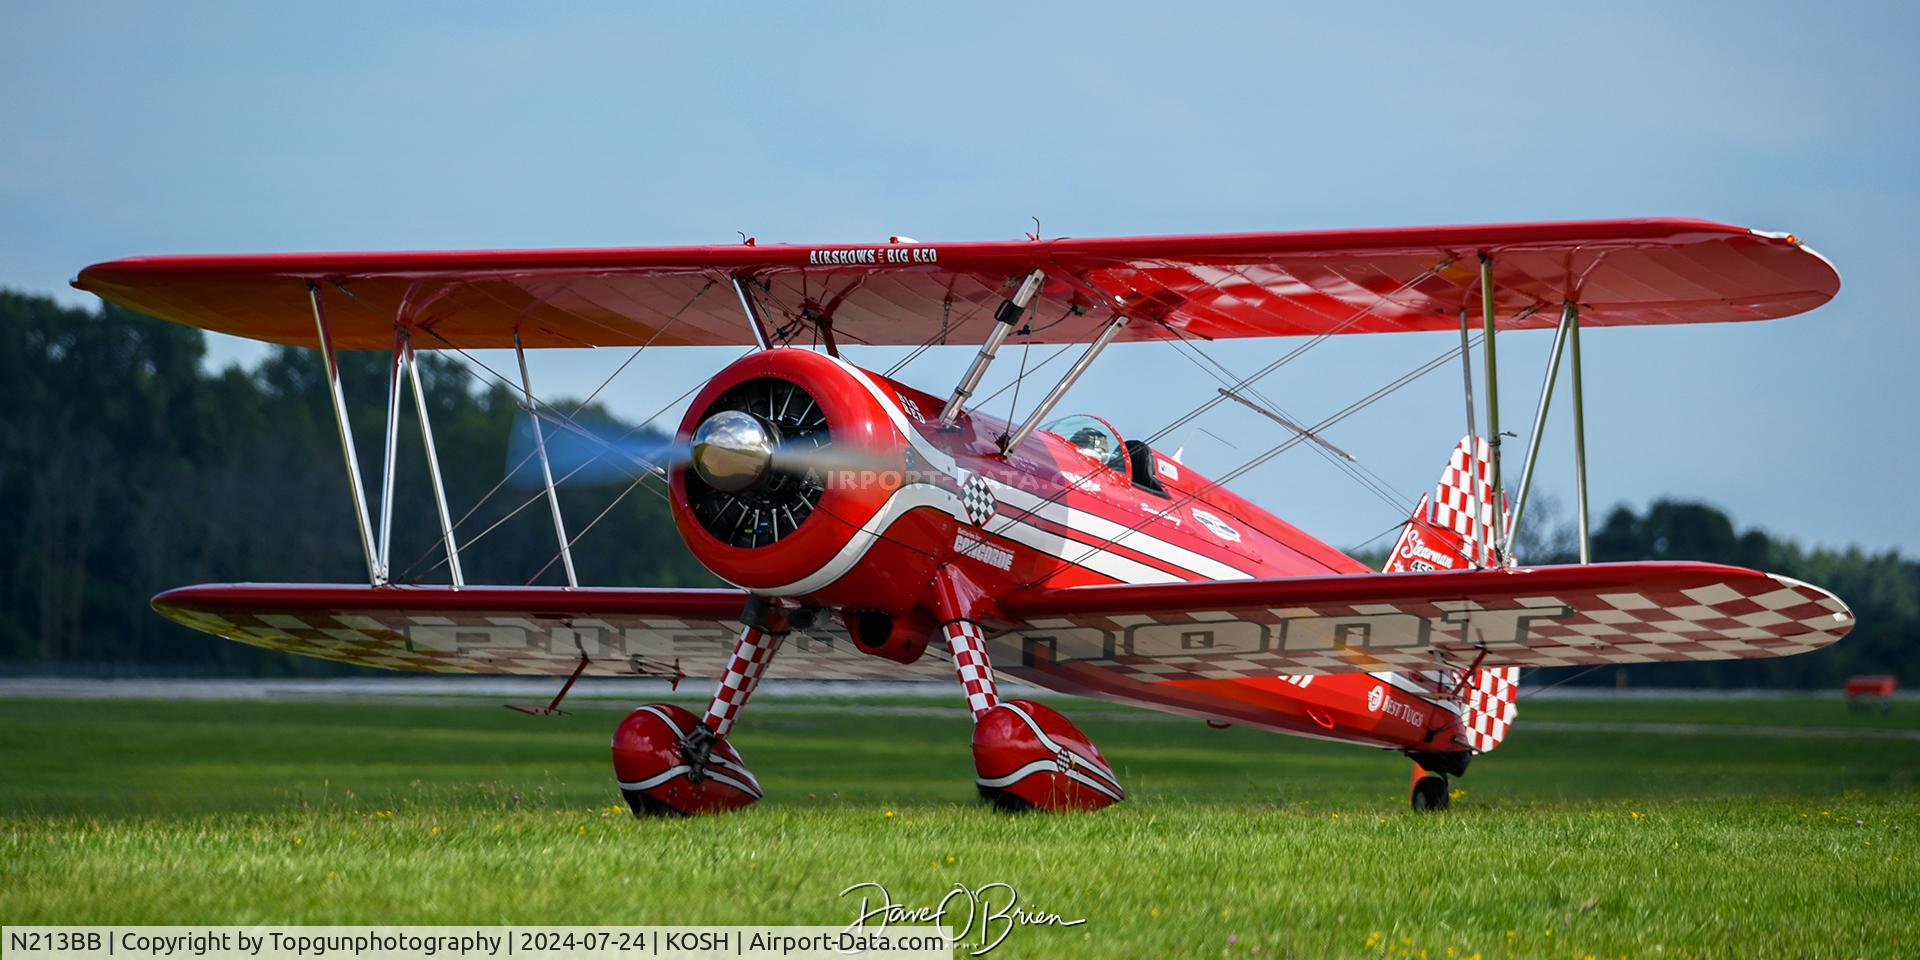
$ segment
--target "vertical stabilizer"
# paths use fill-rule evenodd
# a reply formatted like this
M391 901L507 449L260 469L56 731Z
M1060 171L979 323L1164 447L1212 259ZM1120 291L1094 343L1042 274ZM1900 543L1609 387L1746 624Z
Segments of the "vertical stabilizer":
M1383 567L1383 572L1465 569L1492 566L1495 558L1490 539L1493 521L1488 444L1468 436L1455 447L1432 495L1423 495Z

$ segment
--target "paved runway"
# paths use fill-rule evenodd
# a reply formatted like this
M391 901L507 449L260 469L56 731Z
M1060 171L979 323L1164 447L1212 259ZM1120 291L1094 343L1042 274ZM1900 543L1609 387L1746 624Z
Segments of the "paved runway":
M544 705L559 686L550 678L463 678L429 677L290 679L95 679L0 677L0 699L156 700L177 701L440 702L455 698ZM777 680L769 678L755 695L771 710L853 709L854 705L778 703L798 699L950 698L953 705L861 704L857 709L892 716L961 716L965 704L954 685L942 682L866 682ZM1920 740L1920 730L1848 727L1752 725L1623 721L1527 721L1523 716L1518 726L1537 731L1598 732L1655 735L1700 735ZM1595 700L1628 699L1759 700L1809 696L1809 691L1618 690L1562 687L1548 691L1521 691L1522 706L1530 698ZM568 699L639 703L676 695L664 680L585 679L576 684ZM1141 721L1195 723L1194 719L1142 710L1111 715ZM706 683L684 682L679 696L704 696ZM1020 696L1057 699L1059 694L1022 688ZM1920 699L1905 693L1898 700Z
M140 678L108 679L28 676L0 677L0 697L73 699L256 700L346 700L469 697L546 701L559 689L559 678L467 677L397 675L392 677L283 679L227 678ZM911 681L905 682L784 680L770 676L755 695L773 698L880 698L957 696L957 685L943 681ZM1563 687L1541 690L1522 686L1521 700L1768 700L1810 697L1839 698L1837 691L1645 689L1623 691L1611 688ZM568 698L652 700L676 694L665 680L646 678L585 678L576 683ZM709 680L683 680L679 695L706 694ZM1060 696L1003 680L1023 696ZM1902 692L1895 696L1897 702L1920 702L1920 693Z
M450 698L478 698L544 704L560 689L562 678L399 676L388 678L243 679L154 678L100 679L13 677L0 678L0 698L240 701L292 700L309 701L432 700ZM798 681L768 678L756 692L756 698L873 698L950 696L965 704L957 682ZM709 680L683 680L677 694L665 679L582 678L569 692L568 699L624 700L638 703L676 696L704 696L712 690ZM1020 687L1022 696L1030 696L1028 688Z

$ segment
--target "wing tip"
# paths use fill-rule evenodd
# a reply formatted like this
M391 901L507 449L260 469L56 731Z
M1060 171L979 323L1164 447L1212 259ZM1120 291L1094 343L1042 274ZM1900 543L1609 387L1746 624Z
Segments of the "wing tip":
M1822 280L1812 292L1821 295L1820 303L1806 309L1814 309L1832 300L1843 284L1843 278L1835 262L1808 244L1796 234L1783 231L1771 231L1754 228L1746 228L1746 233L1769 243L1788 247L1796 254L1810 256L1819 273L1823 274Z

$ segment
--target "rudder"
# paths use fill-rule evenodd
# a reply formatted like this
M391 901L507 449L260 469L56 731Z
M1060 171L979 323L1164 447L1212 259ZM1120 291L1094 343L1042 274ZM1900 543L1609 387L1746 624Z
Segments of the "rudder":
M1488 445L1482 440L1466 436L1455 447L1432 495L1423 495L1383 567L1383 572L1450 570L1493 566L1494 553L1488 532L1494 528Z

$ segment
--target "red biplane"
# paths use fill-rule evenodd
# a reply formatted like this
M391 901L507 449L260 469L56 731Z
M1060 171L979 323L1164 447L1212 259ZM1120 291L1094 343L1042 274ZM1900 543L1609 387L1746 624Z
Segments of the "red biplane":
M1331 232L933 244L898 238L876 245L757 245L578 250L157 257L89 266L74 285L136 310L209 330L321 350L370 579L368 585L214 584L171 590L152 601L162 614L201 631L272 649L397 670L525 675L714 677L719 684L703 717L667 703L639 707L617 727L611 749L619 786L636 813L691 813L743 807L762 792L727 735L765 672L817 680L958 677L973 717L978 791L1007 807L1099 808L1125 796L1103 754L1062 715L1030 700L1001 700L1000 679L1230 723L1399 751L1415 762L1414 808L1446 806L1448 778L1500 743L1514 722L1518 668L1784 656L1832 644L1852 627L1847 606L1823 589L1763 572L1705 563L1588 563L1585 455L1576 456L1580 564L1528 568L1512 554L1561 357L1570 366L1574 449L1583 451L1579 338L1583 327L1761 320L1812 310L1838 291L1836 270L1794 237L1692 220L1636 220ZM1374 572L1151 445L1218 403L1244 403L1287 430L1252 466L1298 443L1336 451L1321 432L1362 403L1308 426L1264 406L1252 385L1279 365L1221 378L1227 387L1146 440L1130 440L1098 417L1053 417L1058 402L1112 342L1308 337L1280 363L1332 335L1458 330L1460 345L1383 389L1461 359L1468 431L1408 520L1383 571ZM525 348L698 345L754 347L697 391L669 449L632 457L669 488L673 520L695 557L735 589L580 588L543 437L576 425L534 398ZM514 348L568 587L475 586L464 581L413 352ZM389 562L395 438L409 380L433 479L450 584L392 583ZM1515 495L1502 482L1496 334L1530 328L1556 331ZM334 360L339 349L388 351L391 358L380 510L369 511ZM1018 423L993 418L969 402L998 350L1008 344L1058 344L1075 359ZM862 345L978 347L960 383L934 395L847 361L844 348ZM1486 425L1478 428L1471 374L1473 350L1483 352Z

